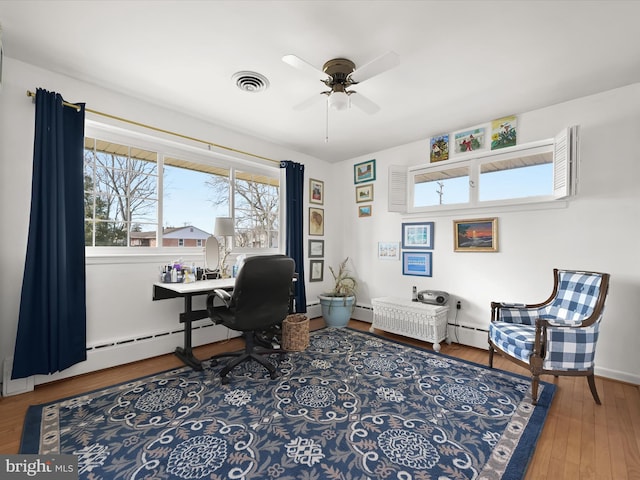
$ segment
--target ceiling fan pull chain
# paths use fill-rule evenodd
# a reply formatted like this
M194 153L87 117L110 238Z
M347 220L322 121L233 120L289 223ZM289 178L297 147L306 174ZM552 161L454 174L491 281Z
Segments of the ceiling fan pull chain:
M325 101L326 107L326 122L325 139L325 143L328 143L329 139L329 105L328 98L326 102Z

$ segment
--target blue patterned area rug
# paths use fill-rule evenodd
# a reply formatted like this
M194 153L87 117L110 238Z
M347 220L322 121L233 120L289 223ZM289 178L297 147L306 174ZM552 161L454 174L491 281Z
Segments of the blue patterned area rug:
M217 375L220 365L197 372L185 367L64 400L29 408L25 422L21 453L77 454L80 479L265 479L269 480L442 479L523 479L548 411L556 386L542 382L538 406L531 405L527 378L384 339L375 335L352 329L326 329L312 332L307 351L271 356L281 375L274 381L253 361L233 370L229 385L222 385Z

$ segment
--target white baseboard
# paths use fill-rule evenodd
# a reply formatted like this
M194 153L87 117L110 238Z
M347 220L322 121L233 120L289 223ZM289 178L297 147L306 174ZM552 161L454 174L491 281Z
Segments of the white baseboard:
M34 378L33 376L25 378L12 380L11 378L13 363L13 357L6 357L3 362L2 389L2 396L5 397L33 391L34 387Z
M601 368L596 365L594 370L594 374L601 377L616 380L634 385L640 385L640 375L608 369L606 368Z

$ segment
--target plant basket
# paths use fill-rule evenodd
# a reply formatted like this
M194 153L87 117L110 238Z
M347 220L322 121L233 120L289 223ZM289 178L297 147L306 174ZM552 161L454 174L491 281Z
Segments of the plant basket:
M305 315L299 314L292 314L287 316L283 322L282 329L282 346L284 350L295 351L303 351L309 346L309 320Z

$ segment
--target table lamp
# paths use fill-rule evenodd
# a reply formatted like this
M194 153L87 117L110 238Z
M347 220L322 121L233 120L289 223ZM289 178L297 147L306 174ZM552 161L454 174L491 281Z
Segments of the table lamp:
M228 247L228 237L234 238L234 229L233 218L229 217L217 217L215 222L214 231L214 235L218 237L222 237L224 242L222 259L220 262L220 273L223 278L227 278L228 276L225 263L230 250Z

